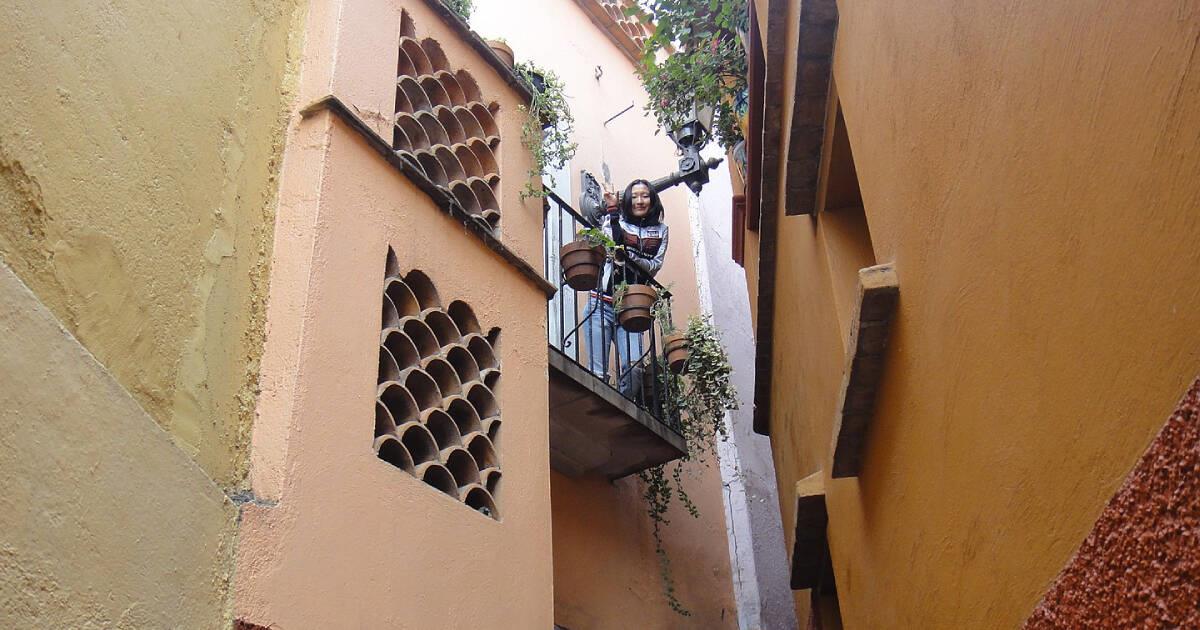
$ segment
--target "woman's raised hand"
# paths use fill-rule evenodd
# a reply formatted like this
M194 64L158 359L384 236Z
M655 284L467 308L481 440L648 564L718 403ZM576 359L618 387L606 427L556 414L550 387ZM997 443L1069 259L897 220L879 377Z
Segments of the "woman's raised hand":
M607 211L611 214L618 212L619 198L615 193L611 192L604 192L604 201Z

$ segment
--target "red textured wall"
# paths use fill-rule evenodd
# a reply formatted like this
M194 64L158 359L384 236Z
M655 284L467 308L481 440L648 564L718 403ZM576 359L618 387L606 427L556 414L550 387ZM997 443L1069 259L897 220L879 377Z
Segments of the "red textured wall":
M1026 629L1074 628L1200 628L1200 378L1193 385L1123 485L1103 511L1091 533L1025 623Z

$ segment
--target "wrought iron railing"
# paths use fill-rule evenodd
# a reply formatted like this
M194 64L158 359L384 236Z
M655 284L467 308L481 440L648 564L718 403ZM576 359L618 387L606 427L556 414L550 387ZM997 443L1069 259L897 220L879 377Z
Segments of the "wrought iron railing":
M598 378L614 391L632 402L677 434L682 433L678 410L667 390L671 379L659 352L662 342L662 333L657 317L646 333L629 333L620 329L620 324L604 325L609 312L615 320L616 313L602 305L611 304L612 298L604 289L605 274L601 274L594 289L579 292L565 283L559 260L561 245L574 241L579 231L596 225L547 188L544 209L544 261L546 278L560 289L548 304L548 340L550 348ZM671 294L662 284L641 273L638 282L655 286L668 314ZM607 264L618 270L622 263L613 263L611 255ZM617 352L610 352L615 345Z

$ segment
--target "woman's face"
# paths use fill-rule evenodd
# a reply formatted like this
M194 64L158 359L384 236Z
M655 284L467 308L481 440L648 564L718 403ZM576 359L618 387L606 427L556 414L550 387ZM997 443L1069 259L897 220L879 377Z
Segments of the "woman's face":
M636 184L631 191L631 212L634 217L639 218L643 218L649 213L651 206L651 193L648 187L643 184Z

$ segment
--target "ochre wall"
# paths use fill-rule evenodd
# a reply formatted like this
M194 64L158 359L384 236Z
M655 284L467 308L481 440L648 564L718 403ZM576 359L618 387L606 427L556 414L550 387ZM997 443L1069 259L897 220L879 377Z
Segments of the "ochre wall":
M876 261L896 263L900 300L861 478L826 482L830 541L846 627L1007 628L1022 622L1076 548L1200 368L1200 295L1192 271L1200 261L1200 156L1193 150L1200 135L1200 74L1193 54L1200 29L1200 10L1163 4L1128 7L1076 0L1032 6L984 2L907 5L843 1L833 67L860 181ZM843 370L842 329L832 295L826 217L781 217L771 429L780 488L829 465L830 432ZM781 508L790 541L795 498L782 493Z
M168 436L98 361L74 338L7 266L0 265L0 434L0 616L0 628L218 628L228 625L232 540L236 511L220 490Z
M0 7L0 76L0 256L3 332L0 343L0 470L4 470L0 555L0 627L221 627L229 622L236 509L223 495L244 480L264 325L264 300L285 112L293 90L301 2L78 2L13 2Z
M256 501L244 509L236 585L235 616L261 626L285 628L551 628L553 600L545 329L546 293L507 263L367 144L361 135L325 109L295 120L289 131L280 195L261 395L253 439L250 477ZM417 268L431 278L445 306L456 299L470 304L484 330L500 327L498 356L502 371L497 394L502 422L497 448L503 474L497 497L499 520L488 518L377 457L372 448L385 256L391 245L402 273ZM394 93L401 10L409 10L419 36L438 40L453 67L469 69L487 99L499 101L502 238L536 267L540 266L540 203L516 197L531 159L519 144L520 97L421 0L348 0L319 7L309 23L301 94L318 98L332 92L373 127L390 114L381 94Z
M0 255L185 451L220 485L234 485L244 476L246 443L255 397L274 202L285 110L291 91L300 3L294 0L148 3L129 2L14 2L0 8L4 89L0 95Z
M679 600L693 615L685 618L669 610L664 595L640 481L632 477L611 483L596 479L575 479L554 473L551 480L554 532L555 622L571 629L628 628L631 622L649 628L719 628L736 626L736 611L732 588L720 472L714 457L706 464L685 465L684 484L702 516L695 520L676 502L663 533ZM506 37L518 60L530 59L558 73L563 80L575 123L578 153L570 165L574 206L577 202L581 168L603 181L603 165L608 164L613 182L620 190L634 178L656 179L677 169L674 147L643 109L647 98L631 62L572 0L479 1L472 22L487 37ZM699 308L686 187L676 187L662 194L671 238L665 264L656 279L672 288L674 320L681 327ZM528 28L530 15L537 15L537 25L552 25L555 32L572 34L568 37L548 37L545 30ZM603 72L599 80L594 76L598 65ZM632 104L630 110L603 124Z
M1196 380L1118 492L1106 506L1092 531L1023 627L1036 630L1066 627L1200 627L1200 584L1195 579L1200 563L1200 538L1194 534L1200 529L1200 478L1195 474L1200 465L1200 379Z

